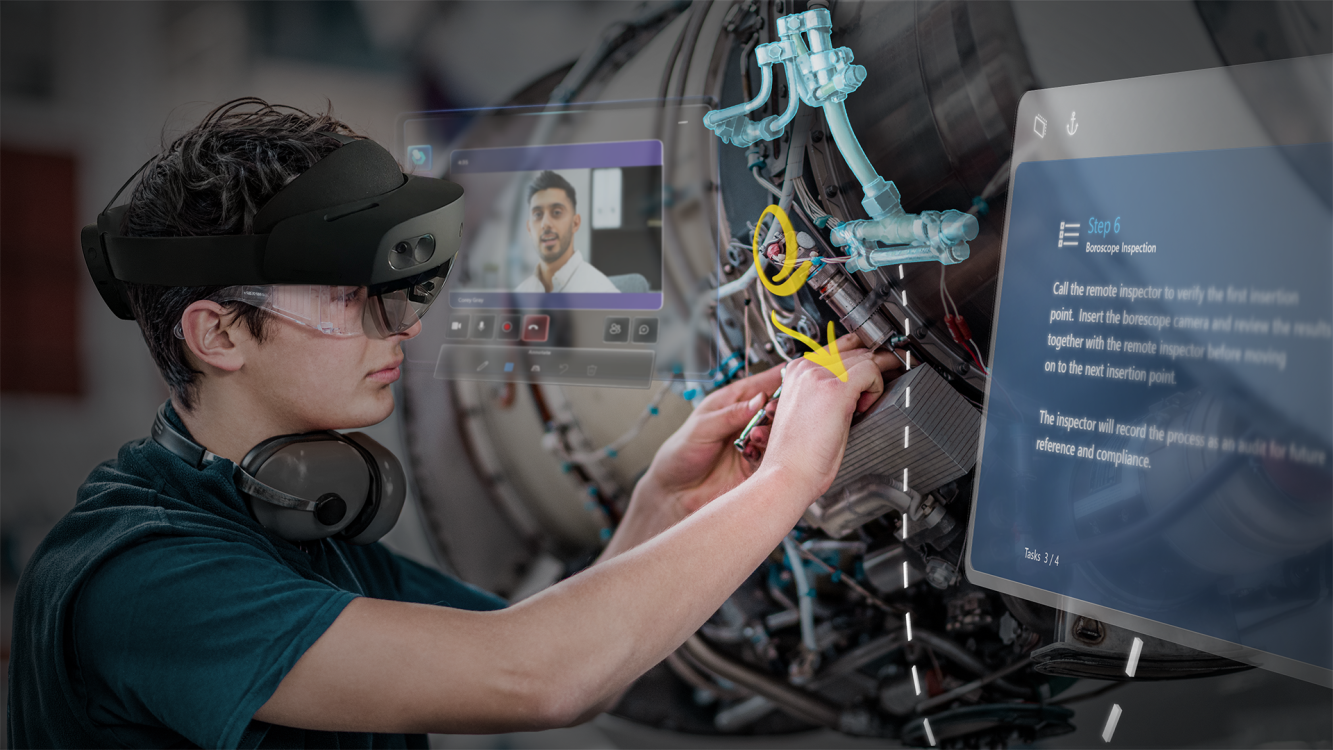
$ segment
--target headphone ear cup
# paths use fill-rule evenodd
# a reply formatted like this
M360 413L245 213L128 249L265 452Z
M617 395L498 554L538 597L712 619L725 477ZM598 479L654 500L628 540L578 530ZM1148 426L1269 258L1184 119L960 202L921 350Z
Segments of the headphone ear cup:
M263 527L278 537L295 542L327 538L343 530L361 513L369 497L372 481L360 452L335 432L280 436L269 439L252 449L242 462L241 468L260 482L280 491L320 503L315 512L280 507L244 492L252 514Z
M374 508L372 517L357 520L365 526L358 531L355 525L349 529L353 533L344 535L349 543L360 545L370 544L382 538L396 523L401 513L406 498L406 478L403 466L394 454L378 442L360 431L342 435L364 449L374 461L372 469L377 473L378 497Z

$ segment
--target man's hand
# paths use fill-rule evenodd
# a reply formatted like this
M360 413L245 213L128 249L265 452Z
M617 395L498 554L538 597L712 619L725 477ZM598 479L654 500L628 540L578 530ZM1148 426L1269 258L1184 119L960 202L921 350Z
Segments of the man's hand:
M782 381L780 367L775 367L722 388L705 398L686 421L661 447L639 485L658 502L676 503L681 517L694 512L711 500L732 489L757 469L758 454L752 451L745 457L732 444L739 433ZM761 447L769 429L762 425L751 433L752 442Z
M841 463L853 414L868 409L884 391L882 372L902 365L892 353L885 351L873 354L862 348L855 348L858 341L853 334L839 340L839 347L848 376L846 384L825 368L803 359L789 363L786 368L782 396L778 401L769 435L762 470L781 475L783 483L804 488L811 500L823 494L831 484Z
M789 390L784 387L784 396L774 403L767 400L783 380L782 367L775 367L722 388L705 399L682 427L663 444L643 480L648 489L678 503L685 516L738 485L756 471L770 438L771 425L767 422L751 431L749 446L744 454L734 448L733 441L761 406L766 406L771 419L780 402L788 401ZM872 362L877 373L902 367L900 360L887 350L872 356L863 348L856 334L847 334L837 342L849 372L853 362ZM857 412L866 409L884 388L878 376L872 390L858 399ZM800 363L800 370L812 367L831 375L828 371L802 359L787 367ZM845 444L845 426L841 442Z
M784 395L775 403L768 398L783 381L782 367L775 367L727 386L708 396L684 423L659 449L650 467L637 484L626 517L599 559L607 560L646 541L739 485L758 470L773 427L767 423L752 430L746 453L735 450L733 442L761 405L773 417L779 403L787 403L793 391L784 385ZM787 365L788 378L795 372L817 371L829 377L850 394L853 387L869 391L850 403L863 411L883 389L881 372L902 367L899 359L885 350L871 356L853 333L838 339L838 347L849 373L859 363L866 382L851 380L844 385L826 369L803 359ZM846 415L813 420L820 423L819 438L812 432L808 440L820 443L822 450L841 457L852 409L849 405ZM786 421L792 422L788 429L800 432L802 416L815 414L803 406ZM824 431L841 429L841 435L822 437Z

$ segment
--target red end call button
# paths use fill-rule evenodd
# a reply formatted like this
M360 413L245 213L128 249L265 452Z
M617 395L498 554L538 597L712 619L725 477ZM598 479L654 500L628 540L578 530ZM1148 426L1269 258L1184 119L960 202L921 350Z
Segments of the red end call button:
M521 340L525 342L544 342L548 339L549 323L549 316L545 315L528 315L523 317Z

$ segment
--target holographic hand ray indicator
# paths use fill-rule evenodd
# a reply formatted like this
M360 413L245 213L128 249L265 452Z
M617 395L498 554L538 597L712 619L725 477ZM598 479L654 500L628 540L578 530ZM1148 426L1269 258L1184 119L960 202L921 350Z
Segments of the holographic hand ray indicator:
M776 140L795 116L802 100L810 107L822 108L836 146L861 185L864 195L862 205L871 219L844 221L831 230L831 240L835 246L847 247L851 259L844 266L851 271L865 271L889 265L925 261L955 264L970 257L968 242L979 234L976 217L956 210L905 213L897 187L879 175L866 156L849 122L844 101L866 79L865 67L852 64L853 52L847 47L832 48L830 11L823 8L777 18L778 41L757 46L754 53L761 72L760 90L754 100L708 113L702 122L725 142L745 148L761 140ZM784 111L757 122L747 116L764 105L773 91L772 65L782 63L792 93ZM808 34L808 47L801 34Z

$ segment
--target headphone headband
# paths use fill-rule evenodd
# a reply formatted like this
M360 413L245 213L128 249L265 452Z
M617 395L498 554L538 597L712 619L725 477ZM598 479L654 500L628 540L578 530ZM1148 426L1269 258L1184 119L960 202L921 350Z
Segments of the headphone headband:
M183 460L193 468L201 469L216 460L217 456L208 451L175 429L169 422L166 411L169 402L164 402L157 411L151 430L152 439L167 450Z
M169 402L164 402L157 411L151 431L151 436L153 440L194 468L201 469L217 461L220 457L204 448L177 430L170 424L166 411ZM246 472L240 465L235 464L232 478L242 492L279 507L312 512L317 511L318 503L287 493L265 484Z

